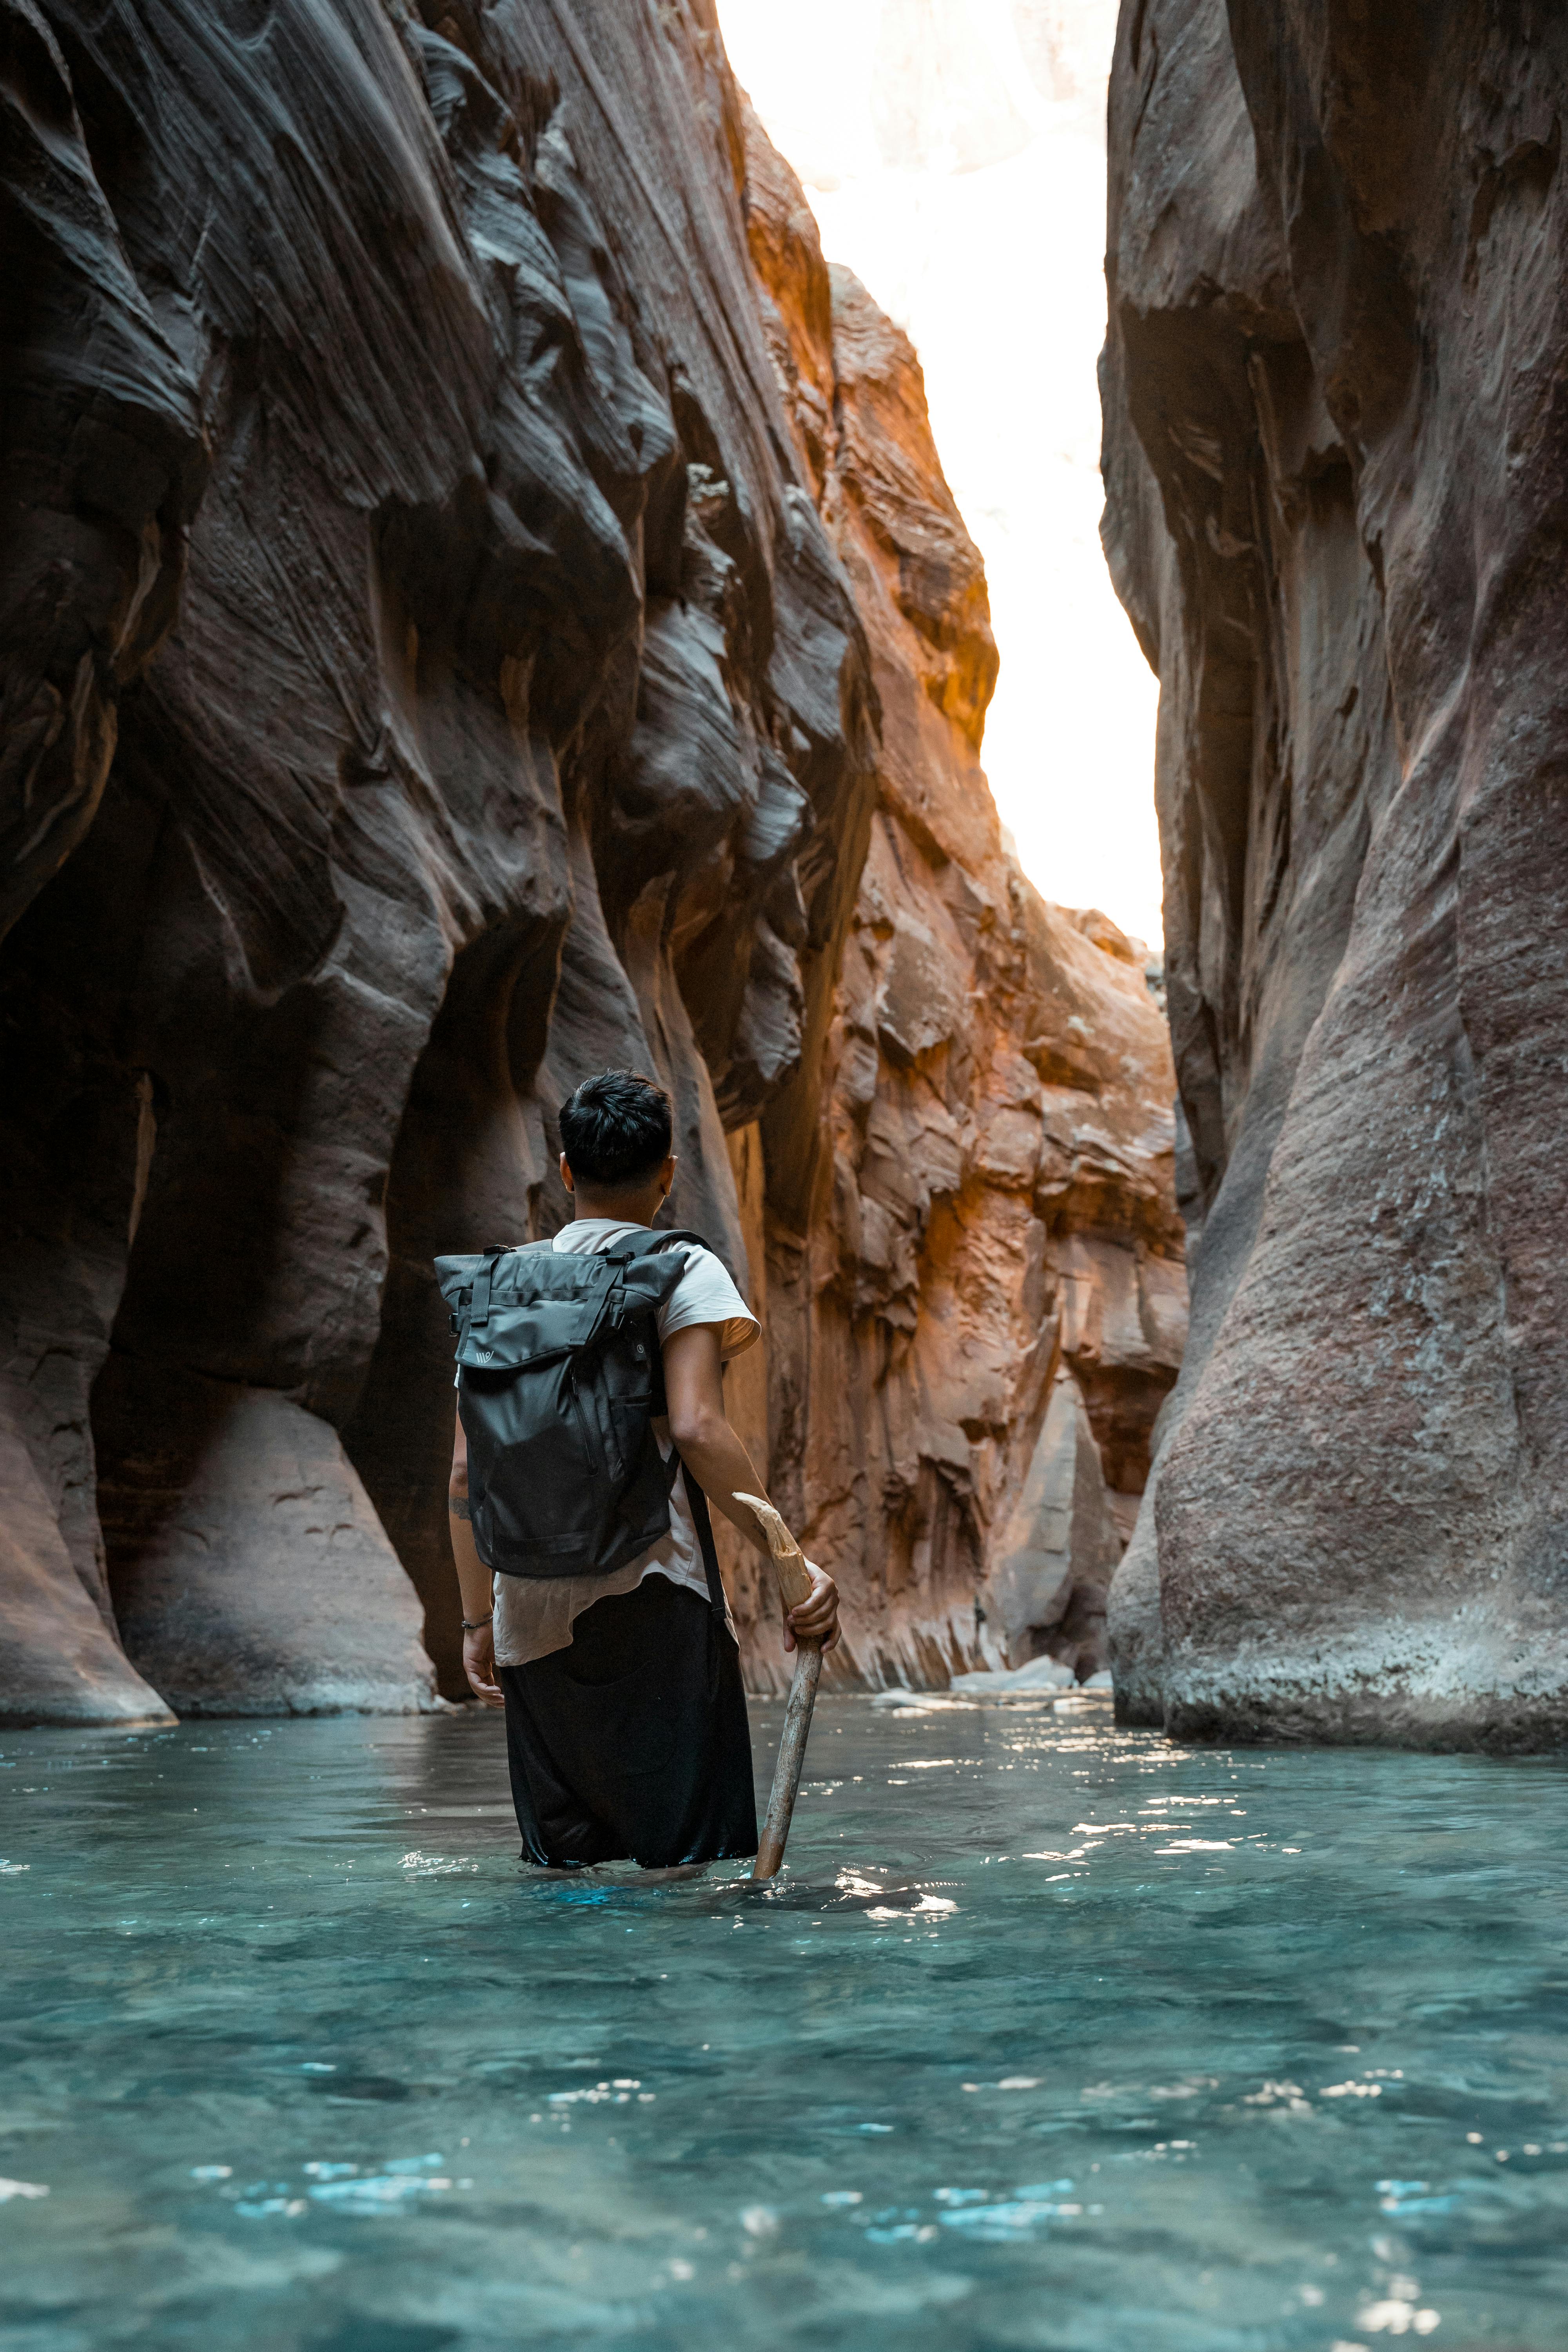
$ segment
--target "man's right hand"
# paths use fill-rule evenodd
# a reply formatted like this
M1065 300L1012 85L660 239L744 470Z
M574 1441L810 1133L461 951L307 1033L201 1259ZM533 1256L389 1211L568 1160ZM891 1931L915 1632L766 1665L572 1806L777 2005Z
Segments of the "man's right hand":
M497 1680L494 1653L493 1623L488 1622L463 1634L463 1664L469 1685L481 1703L489 1707L504 1707L504 1695Z
M784 1617L784 1645L787 1653L797 1646L796 1638L819 1643L825 1653L837 1646L839 1637L838 1610L839 1599L836 1580L807 1559L805 1563L812 1580L812 1591L807 1600L800 1603Z

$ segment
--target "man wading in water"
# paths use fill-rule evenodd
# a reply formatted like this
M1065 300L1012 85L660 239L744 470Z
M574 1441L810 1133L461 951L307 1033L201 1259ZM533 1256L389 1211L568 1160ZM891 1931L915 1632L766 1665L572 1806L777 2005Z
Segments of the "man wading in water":
M696 1238L650 1233L675 1177L669 1097L648 1079L614 1070L582 1083L560 1110L561 1171L576 1216L550 1244L437 1263L459 1336L459 1405L449 1491L453 1548L463 1602L465 1672L480 1701L505 1709L510 1782L526 1858L542 1866L577 1867L629 1856L649 1868L753 1855L758 1845L749 1733L738 1652L713 1549L708 1498L762 1551L767 1541L735 1492L763 1493L756 1469L724 1413L722 1364L757 1340L760 1328L719 1259ZM837 1641L837 1584L813 1566L813 1593L787 1619L784 1640Z

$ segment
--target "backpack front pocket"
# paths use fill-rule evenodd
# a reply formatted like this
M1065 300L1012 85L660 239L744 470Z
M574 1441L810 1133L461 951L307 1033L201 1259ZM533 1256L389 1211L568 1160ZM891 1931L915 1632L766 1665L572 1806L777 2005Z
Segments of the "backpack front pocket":
M485 1563L493 1568L536 1568L542 1562L557 1563L561 1573L593 1556L604 1508L605 1475L603 1448L568 1357L556 1368L548 1402L541 1396L538 1367L519 1374L464 1370L460 1406L468 1440L476 1541Z

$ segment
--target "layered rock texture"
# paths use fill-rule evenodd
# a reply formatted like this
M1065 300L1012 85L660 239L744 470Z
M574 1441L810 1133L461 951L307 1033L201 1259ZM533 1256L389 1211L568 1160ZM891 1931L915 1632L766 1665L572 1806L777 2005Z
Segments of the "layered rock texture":
M1180 1345L1164 1043L1138 960L1109 925L1043 907L1007 860L975 757L994 663L981 571L936 465L912 355L851 280L831 287L796 190L746 126L708 5L556 0L0 1L4 236L0 756L10 928L0 951L0 1715L89 1720L178 1713L416 1707L460 1689L444 1493L452 1416L450 1345L431 1255L552 1232L567 1207L553 1171L552 1108L578 1076L612 1063L655 1071L676 1097L681 1168L674 1219L706 1230L766 1312L768 1349L736 1369L732 1401L790 1511L846 1587L848 1674L934 1675L1005 1649L1098 1662L1105 1580ZM777 1658L770 1601L750 1560L730 1562L756 1675Z
M1169 1053L1142 957L1102 916L1073 916L1039 899L1005 845L978 760L985 709L997 671L981 563L942 474L914 351L847 271L825 266L812 215L793 175L748 117L745 213L768 338L796 452L866 627L879 721L870 837L811 1055L759 1122L763 1182L749 1246L765 1260L772 1485L810 1554L834 1565L851 1598L840 1674L942 1683L953 1669L1052 1653L1087 1675L1102 1662L1105 1591L1144 1485L1152 1423L1179 1366L1186 1320L1183 1234L1174 1211ZM765 1677L777 1654L759 1642L753 1672Z
M1123 1712L1192 1734L1543 1746L1568 1733L1563 1221L1568 999L1556 944L1568 896L1563 553L1567 18L1547 5L1395 0L1371 11L1305 0L1140 0L1121 10L1110 105L1110 331L1104 369L1108 554L1162 687L1159 767L1172 1035L1192 1151L1189 1203L1197 1245L1192 1349L1163 1424L1156 1475L1112 1601L1113 1658Z

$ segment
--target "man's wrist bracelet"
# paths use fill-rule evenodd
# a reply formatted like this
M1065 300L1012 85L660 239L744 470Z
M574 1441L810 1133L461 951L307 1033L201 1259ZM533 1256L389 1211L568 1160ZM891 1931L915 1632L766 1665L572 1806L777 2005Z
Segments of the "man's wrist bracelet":
M466 1633L479 1630L493 1622L494 1611L477 1621L462 1621L462 1630Z

